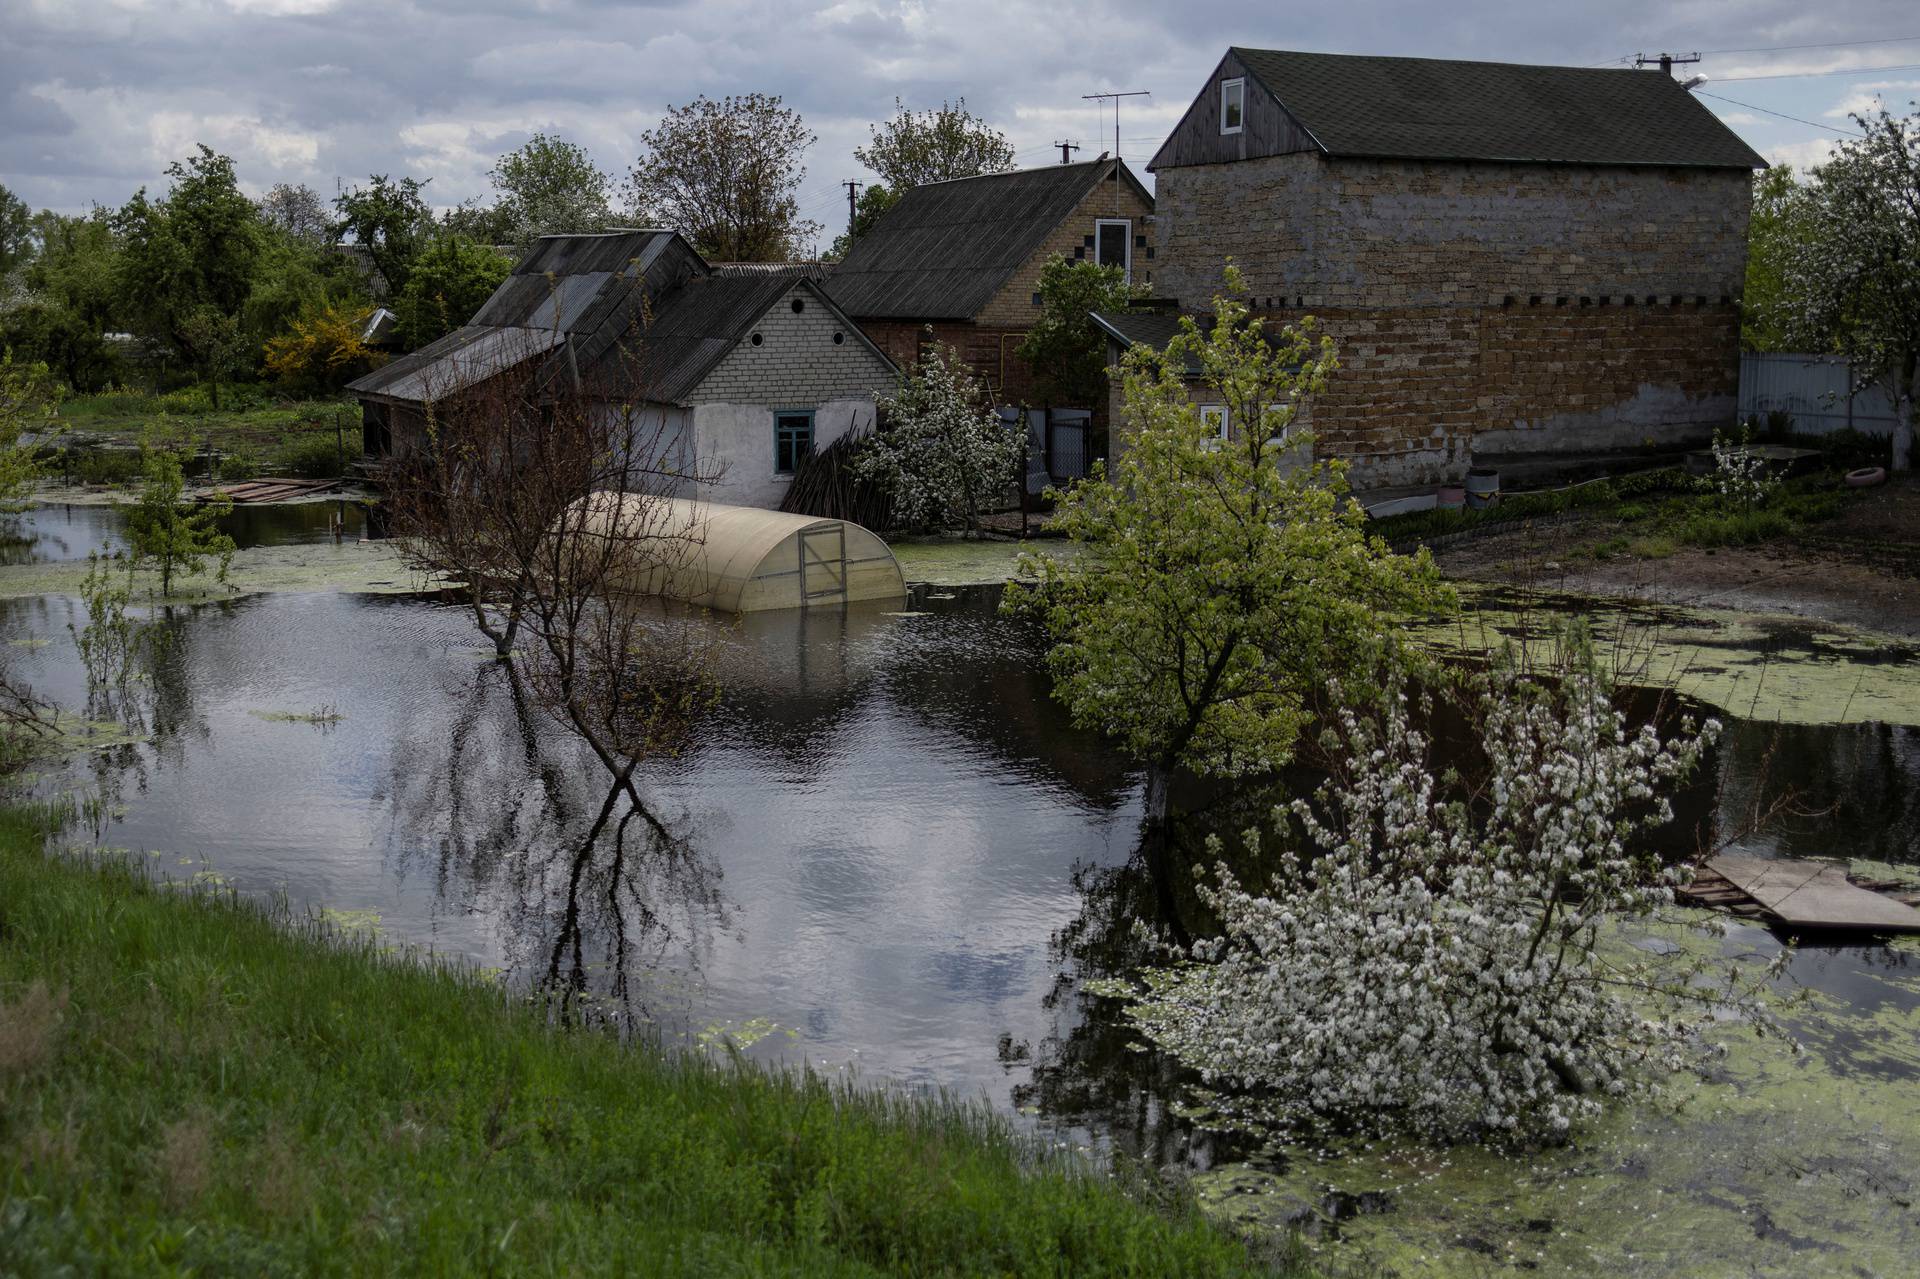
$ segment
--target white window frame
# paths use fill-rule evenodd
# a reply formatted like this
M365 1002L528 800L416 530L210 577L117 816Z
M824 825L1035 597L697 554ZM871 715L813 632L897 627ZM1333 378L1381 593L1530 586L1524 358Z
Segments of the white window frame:
M1217 439L1224 442L1230 440L1230 412L1228 406L1221 404L1203 404L1198 406L1201 422L1206 423L1217 416L1217 427L1215 433Z
M1132 220L1123 218L1097 218L1095 222L1093 262L1099 264L1101 228L1107 225L1118 225L1123 227L1124 232L1122 240L1124 255L1122 266L1126 281L1131 283L1131 257L1133 246Z
M1240 77L1220 81L1220 134L1224 136L1243 133L1245 124L1246 109L1245 78ZM1239 107L1239 123L1229 126L1227 122L1228 97L1230 92L1237 92Z

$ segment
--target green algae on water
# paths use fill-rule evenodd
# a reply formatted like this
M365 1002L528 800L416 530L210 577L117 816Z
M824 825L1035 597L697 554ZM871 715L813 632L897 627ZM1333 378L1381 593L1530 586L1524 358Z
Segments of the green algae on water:
M1574 595L1536 593L1458 584L1462 608L1457 616L1411 623L1409 631L1423 645L1444 655L1476 657L1509 642L1538 657L1557 643L1556 627L1564 618L1581 617L1589 622L1602 657L1618 664L1627 683L1666 688L1720 712L1754 720L1799 724L1881 723L1920 727L1920 646L1891 637L1824 622L1701 608L1636 604Z

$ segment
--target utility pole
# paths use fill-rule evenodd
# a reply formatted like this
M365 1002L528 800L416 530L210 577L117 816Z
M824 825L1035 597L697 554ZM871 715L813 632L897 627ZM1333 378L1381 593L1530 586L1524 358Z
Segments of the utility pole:
M1061 161L1063 165L1071 162L1070 157L1070 152L1076 152L1081 149L1079 144L1066 141L1056 141L1053 145L1061 149Z
M1687 55L1679 55L1663 52L1656 57L1649 57L1643 54L1637 55L1634 62L1637 69L1657 62L1663 74L1671 75L1673 65L1697 63L1701 61L1701 56L1697 51Z
M1114 174L1115 214L1121 213L1120 167L1121 163L1120 130L1120 108L1122 99L1135 96L1150 96L1150 91L1108 91L1083 95L1083 100L1105 101L1112 98L1114 105L1114 131L1115 143L1113 153L1115 164Z
M862 183L854 180L846 180L841 184L847 188L849 208L849 218L848 241L850 246L855 236L856 211L857 207L856 194Z

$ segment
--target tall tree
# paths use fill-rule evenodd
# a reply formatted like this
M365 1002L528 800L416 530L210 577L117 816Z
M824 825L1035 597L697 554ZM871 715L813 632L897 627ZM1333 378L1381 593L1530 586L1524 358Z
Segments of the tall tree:
M0 291L4 291L7 280L32 256L34 244L32 211L26 203L4 186L0 184Z
M104 335L118 326L125 308L119 283L118 248L108 211L96 208L89 216L70 216L43 210L34 220L35 255L22 273L24 296L0 315L0 341L22 355L47 364L73 391L88 392L100 389L114 377L118 362Z
M811 247L820 226L799 216L797 193L805 177L804 153L816 139L797 112L783 106L779 96L752 93L713 100L702 96L682 107L671 108L659 125L641 136L642 150L624 188L637 217L681 230L704 256L721 261L778 261L800 256Z
M1109 479L1103 468L1061 497L1056 523L1081 550L1072 560L1028 556L1022 568L1040 577L1039 588L1009 590L1009 607L1035 609L1050 633L1055 693L1078 723L1105 732L1148 768L1148 819L1165 817L1169 781L1177 768L1224 777L1269 772L1288 761L1318 691L1343 678L1358 689L1399 654L1392 616L1433 606L1444 595L1429 557L1397 557L1364 529L1365 514L1347 500L1343 464L1311 461L1311 439L1293 428L1297 415L1337 365L1330 340L1313 336L1311 322L1269 334L1241 299L1241 276L1228 264L1229 295L1215 298L1212 325L1204 330L1189 316L1163 354L1136 345L1122 363L1129 443ZM1227 441L1195 406L1186 375L1198 367L1205 402L1226 405L1233 428Z
M535 133L524 145L503 155L488 174L497 194L498 215L512 242L524 250L538 235L601 231L614 220L609 202L613 183L581 146L547 133Z
M512 262L485 245L475 243L456 233L444 232L416 257L405 289L393 303L399 319L397 337L411 351L465 325L512 270Z
M242 345L241 310L252 289L254 269L265 238L257 209L238 189L232 159L201 144L198 155L168 167L172 185L165 200L151 201L143 188L114 216L114 229L122 241L118 274L135 331L167 346L208 383L217 406L219 378L238 367Z
M1043 310L1017 352L1033 369L1041 394L1054 404L1087 406L1104 402L1108 388L1107 345L1105 335L1091 321L1094 312L1123 310L1139 291L1129 285L1122 267L1076 261L1054 253L1043 267L1038 285Z
M311 187L304 184L277 183L256 203L264 224L298 241L315 246L324 246L332 241L335 222L320 194Z
M969 112L964 98L919 112L908 108L896 97L896 114L885 123L871 126L869 144L854 149L854 158L877 174L896 195L920 184L1013 170L1015 151L1003 134Z
M897 203L900 195L881 183L873 183L866 186L859 194L849 229L836 237L824 256L827 260L837 262L849 252L854 241L867 234L883 215Z
M366 187L357 186L336 198L337 230L365 248L391 296L399 294L405 287L415 258L435 232L434 218L421 193L428 181L408 177L393 181L386 175L372 175Z
M1742 301L1742 347L1750 352L1788 351L1790 342L1783 303L1788 266L1797 242L1812 232L1807 220L1809 188L1797 180L1792 165L1780 164L1755 174L1748 237L1747 265ZM1818 343L1821 350L1827 349L1831 342Z
M1840 143L1831 161L1816 168L1805 211L1808 233L1792 237L1784 260L1782 288L1776 306L1785 332L1812 349L1830 349L1848 358L1857 382L1883 385L1897 409L1891 448L1891 468L1905 471L1911 464L1913 421L1920 369L1920 112L1899 119L1882 110L1876 117L1854 116L1865 136Z

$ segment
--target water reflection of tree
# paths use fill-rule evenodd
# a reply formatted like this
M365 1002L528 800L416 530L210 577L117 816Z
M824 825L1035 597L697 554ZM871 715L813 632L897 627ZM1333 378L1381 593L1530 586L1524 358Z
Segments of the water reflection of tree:
M1723 819L1733 824L1750 812L1766 809L1782 796L1792 794L1796 811L1784 813L1754 839L1783 856L1843 856L1910 864L1920 862L1920 729L1876 723L1844 725L1781 725L1735 720L1719 748Z
M626 779L611 778L587 750L532 698L512 663L479 664L465 689L448 691L457 708L451 720L402 741L393 761L393 802L402 863L430 857L436 896L442 900L493 898L503 922L510 980L552 993L566 1016L611 1009L628 1025L655 1016L642 975L674 959L698 967L712 927L725 924L717 866L699 852L689 818L660 816Z

